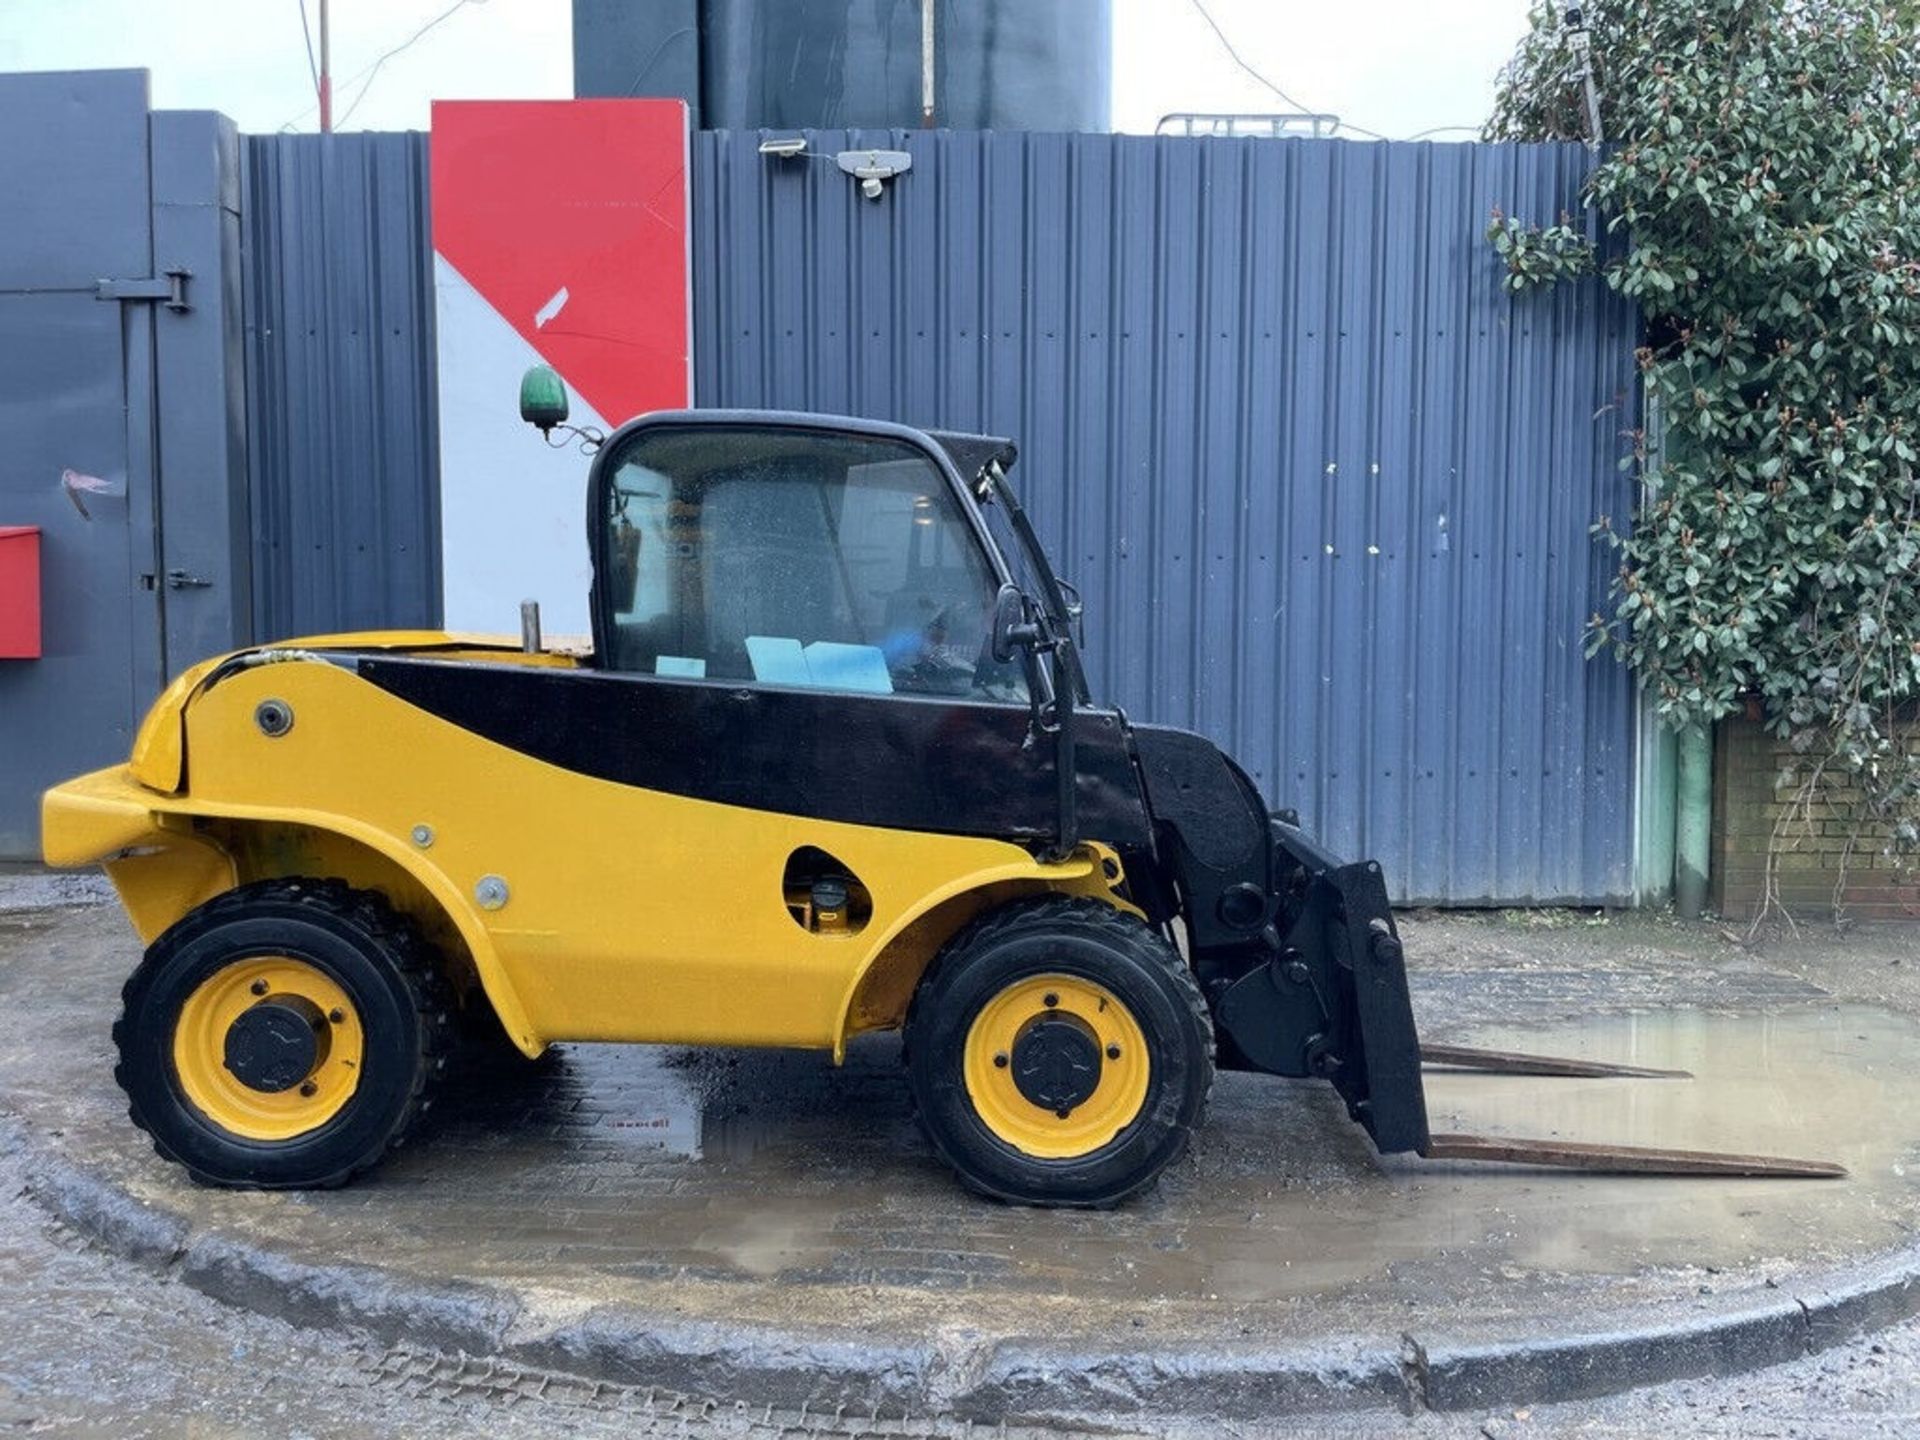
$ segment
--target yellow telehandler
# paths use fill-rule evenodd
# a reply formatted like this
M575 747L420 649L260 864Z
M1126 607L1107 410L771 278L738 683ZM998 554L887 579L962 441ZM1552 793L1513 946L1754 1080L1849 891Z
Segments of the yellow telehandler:
M1216 1066L1327 1079L1381 1151L1614 1170L1812 1176L1842 1173L1818 1162L1430 1134L1402 952L1378 865L1339 861L1266 804L1242 770L1205 739L1093 704L1079 657L1080 600L1055 574L1006 478L1016 450L1007 440L809 414L706 411L649 414L596 441L586 515L593 570L590 649L432 632L344 634L247 649L186 670L153 705L125 762L49 790L42 833L49 864L104 864L146 946L113 1031L132 1117L163 1155L217 1185L303 1188L344 1183L403 1139L461 1046L491 1026L528 1057L559 1041L809 1047L841 1057L851 1036L902 1028L907 1080L930 1141L971 1188L1018 1203L1104 1207L1143 1189L1184 1152L1202 1120ZM1621 1067L1447 1047L1426 1061L1539 1074L1647 1074ZM564 418L565 393L547 372L523 389L523 414L546 431Z

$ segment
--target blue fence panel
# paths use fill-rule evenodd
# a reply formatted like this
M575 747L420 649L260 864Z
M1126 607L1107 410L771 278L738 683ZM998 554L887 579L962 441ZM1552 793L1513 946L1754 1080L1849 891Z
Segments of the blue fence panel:
M1025 455L1015 477L1064 568L1088 596L1095 685L1134 715L1202 729L1240 758L1276 805L1292 805L1337 850L1381 858L1402 900L1453 903L1624 902L1632 891L1633 695L1624 671L1582 658L1581 625L1604 602L1609 562L1587 527L1632 502L1617 461L1633 416L1635 316L1596 281L1512 298L1482 234L1493 205L1544 218L1575 207L1589 157L1577 146L1383 144L936 132L815 132L805 160L760 156L757 135L717 132L694 137L695 392L699 403L823 409L1015 435ZM248 383L258 633L434 621L440 603L432 308L423 136L248 137L246 174ZM914 167L871 202L829 160L839 148L906 148Z
M695 396L702 405L812 408L1014 435L1024 451L1015 479L1058 558L1089 600L1090 666L1099 693L1138 717L1199 728L1238 756L1275 805L1294 806L1336 851L1380 858L1404 902L1626 902L1631 891L1634 701L1626 672L1582 656L1583 621L1604 603L1610 561L1588 532L1596 516L1628 513L1631 491L1617 464L1634 417L1635 315L1596 281L1513 298L1482 233L1493 206L1545 219L1574 208L1590 159L1580 146L1454 145L925 132L814 132L804 159L760 156L756 134L709 132L694 137ZM871 201L830 162L836 150L905 148L914 165Z
M265 639L347 629L438 625L441 612L439 477L434 295L424 134L244 136L242 256L248 375L249 474L255 529L255 633Z

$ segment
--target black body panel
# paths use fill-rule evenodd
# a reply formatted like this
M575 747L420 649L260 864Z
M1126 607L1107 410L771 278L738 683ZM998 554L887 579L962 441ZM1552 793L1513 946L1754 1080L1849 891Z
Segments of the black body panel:
M1258 793L1217 746L1196 733L1164 726L1135 724L1132 728L1143 779L1156 821L1177 828L1190 852L1203 864L1225 871L1252 863L1265 870L1261 853L1268 833L1268 812Z
M609 781L719 803L854 824L1015 840L1046 841L1059 823L1053 742L1034 732L1027 706L682 681L603 671L362 655L356 659L360 676L410 704L501 745L569 770ZM1120 716L1108 710L1076 715L1078 811L1083 835L1132 851L1151 845L1152 833Z
M1142 779L1165 859L1175 873L1188 902L1188 923L1195 952L1245 943L1271 921L1274 911L1268 850L1268 813L1262 798L1241 771L1212 742L1192 732L1161 726L1134 726L1132 732Z

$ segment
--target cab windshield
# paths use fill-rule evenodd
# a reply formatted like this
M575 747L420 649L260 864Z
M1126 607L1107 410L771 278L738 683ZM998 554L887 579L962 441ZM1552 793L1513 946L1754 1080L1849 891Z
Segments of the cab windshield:
M998 578L943 472L920 448L896 439L776 427L714 425L648 428L629 437L612 457L603 502L598 604L609 668L684 679L738 681L871 693L937 695L1026 703L1027 689L1020 665L993 661L989 633Z

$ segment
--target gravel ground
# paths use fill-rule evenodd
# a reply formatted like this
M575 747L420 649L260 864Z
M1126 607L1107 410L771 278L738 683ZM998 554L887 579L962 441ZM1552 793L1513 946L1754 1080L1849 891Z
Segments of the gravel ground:
M65 908L106 903L114 899L112 887L100 872L44 872L0 864L0 914L27 912L52 908Z

